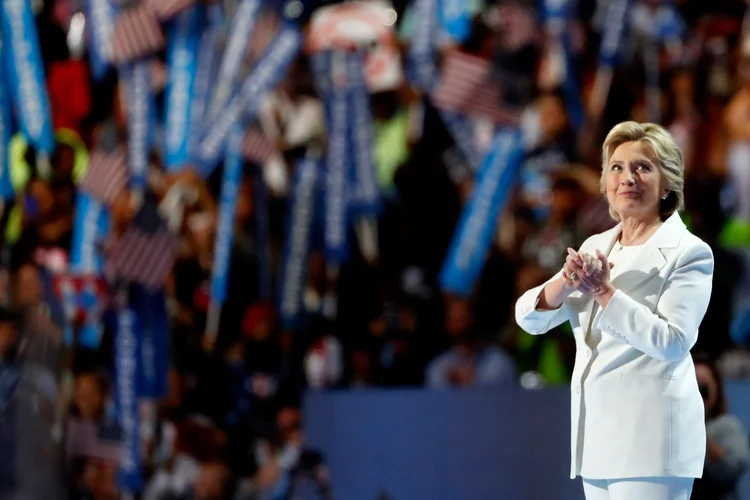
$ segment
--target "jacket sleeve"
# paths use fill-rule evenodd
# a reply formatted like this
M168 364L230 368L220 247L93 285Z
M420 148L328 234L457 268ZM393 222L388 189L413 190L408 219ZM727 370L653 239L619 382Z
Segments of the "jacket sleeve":
M515 312L516 321L520 328L533 335L543 334L561 324L567 319L567 314L565 310L565 304L554 310L537 310L537 306L540 300L539 296L546 285L551 282L561 277L562 271L560 271L554 276L543 284L529 290L522 295L516 303Z
M687 355L697 339L698 329L707 309L711 293L714 262L711 248L702 241L687 249L678 260L665 285L654 312L620 290L616 291L598 321L598 329L608 333L648 355L658 359L670 362L680 359Z

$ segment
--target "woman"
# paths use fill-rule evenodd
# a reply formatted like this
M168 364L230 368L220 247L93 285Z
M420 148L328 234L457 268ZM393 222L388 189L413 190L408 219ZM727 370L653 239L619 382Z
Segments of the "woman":
M695 482L691 500L738 500L737 483L747 467L750 456L750 447L748 434L737 417L728 413L727 404L724 394L722 378L715 364L708 356L695 355L693 359L700 391L704 401L707 437L707 453L703 476Z
M577 353L572 379L572 458L571 477L582 475L586 500L688 500L694 479L702 474L706 444L703 406L690 353L709 302L714 261L710 247L687 230L676 212L684 207L683 156L671 135L659 125L624 122L613 128L604 142L601 184L613 217L620 222L615 228L587 239L578 253L570 248L563 269L545 284L527 291L516 303L516 319L520 327L532 334L542 334L569 320L576 339Z

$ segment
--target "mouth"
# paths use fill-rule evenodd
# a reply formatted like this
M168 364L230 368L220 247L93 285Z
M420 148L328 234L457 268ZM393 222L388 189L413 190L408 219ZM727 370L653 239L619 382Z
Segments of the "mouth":
M621 196L630 197L635 197L639 195L640 194L639 192L631 191L628 191L620 193Z

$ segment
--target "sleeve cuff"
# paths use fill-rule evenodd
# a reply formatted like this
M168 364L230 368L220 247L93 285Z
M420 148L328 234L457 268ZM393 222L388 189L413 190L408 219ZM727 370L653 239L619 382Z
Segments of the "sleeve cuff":
M626 313L629 305L627 301L631 299L625 293L618 289L614 293L609 302L600 315L597 325L598 329L620 340L624 343L629 343L627 337L619 330L623 330L619 321L626 317Z

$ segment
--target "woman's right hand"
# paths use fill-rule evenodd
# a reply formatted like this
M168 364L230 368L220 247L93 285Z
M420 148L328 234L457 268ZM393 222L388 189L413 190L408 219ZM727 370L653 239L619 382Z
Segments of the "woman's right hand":
M579 284L596 265L587 255L582 255L571 248L567 248L568 254L562 270L562 279L566 287L573 291L577 289Z
M537 310L554 310L560 307L568 296L576 290L576 280L571 280L571 274L574 272L583 276L583 259L574 250L575 258L570 252L570 248L569 252L559 278L548 283L539 295L539 302L537 305Z

